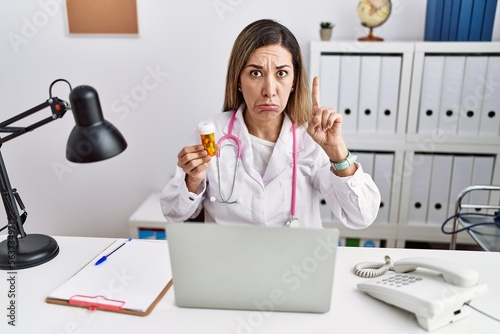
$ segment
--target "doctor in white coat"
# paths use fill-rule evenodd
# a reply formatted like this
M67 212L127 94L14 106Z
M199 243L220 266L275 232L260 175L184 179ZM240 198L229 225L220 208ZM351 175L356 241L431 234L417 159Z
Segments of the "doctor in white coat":
M366 174L349 151L342 137L342 116L330 108L320 106L319 79L314 77L311 95L300 47L292 33L284 26L272 20L260 20L247 25L235 41L228 65L224 111L211 119L215 126L216 140L228 134L236 139L223 139L217 146L220 157L211 157L201 144L186 146L178 153L176 173L161 192L160 201L164 216L169 221L185 221L196 216L204 209L205 221L223 224L252 224L264 226L293 226L322 228L319 205L319 192L331 210L342 223L353 229L365 228L375 220L380 203L380 194L370 175Z

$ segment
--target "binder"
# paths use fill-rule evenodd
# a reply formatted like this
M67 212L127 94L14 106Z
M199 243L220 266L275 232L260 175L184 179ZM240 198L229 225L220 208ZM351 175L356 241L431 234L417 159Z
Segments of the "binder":
M440 35L441 29L441 25L443 10L443 0L427 0L426 15L425 27L424 34L424 41L439 41L441 37Z
M452 8L454 0L443 0L443 12L442 16L441 33L440 40L443 41L449 41L450 35L450 27L452 11Z
M322 104L331 108L338 111L339 78L340 76L340 56L336 55L322 55L320 58L320 90L321 100Z
M448 211L448 218L455 214L455 207L457 198L459 193L468 186L472 185L472 177L474 157L472 156L453 156L453 166L452 171L450 193L450 197ZM468 197L468 196L463 199L467 200Z
M469 35L470 25L471 23L472 9L474 1L472 0L462 0L461 3L459 17L458 27L457 32L457 36L456 41L468 41Z
M497 4L497 0L486 0L482 29L481 36L481 41L491 41L492 39L493 28L495 20L495 16Z
M361 239L357 238L347 237L345 242L345 246L348 247L359 247L361 243Z
M361 60L360 56L349 55L347 56L342 56L340 66L339 103L339 112L341 112L343 116L343 130L347 132L354 132L357 130L358 110L359 81L360 73L360 64Z
M472 185L491 185L494 163L494 156L475 156L474 161L472 179ZM488 204L489 198L489 192L485 191L475 191L470 194L470 204Z
M342 246L346 246L346 238L339 237L338 241L338 245L339 247Z
M372 248L379 248L380 246L380 240L374 239L361 239L360 241L360 245L361 247Z
M390 153L376 153L374 157L374 164L373 179L375 183L378 187L380 192L381 198L381 202L378 214L374 222L388 223L389 221L390 204L391 198L392 180L393 170L394 154Z
M381 61L381 56L363 56L361 59L361 65L360 86L359 97L358 120L358 131L364 133L372 133L376 132L376 124L378 116L378 103L380 79Z
M438 122L440 101L445 57L443 56L426 56L424 60L424 64L422 76L422 81L417 130L418 134L427 134L436 133L438 128Z
M375 153L373 152L352 152L352 154L357 156L357 162L361 165L364 172L368 174L373 175L374 161Z
M461 135L477 135L479 132L480 114L482 107L483 94L484 90L488 57L484 56L468 56L466 59L465 70L463 84L461 106L457 133Z
M432 173L429 197L427 221L428 224L442 224L448 216L448 208L450 192L451 176L453 157L452 155L435 155L434 154L431 175Z
M449 37L448 41L455 41L457 40L457 36L459 20L460 11L461 3L462 0L452 0L452 5L450 17ZM464 0L467 1L469 0Z
M500 133L500 56L490 56L488 60L488 67L487 71L483 97L483 101L480 118L479 135L490 136L498 136Z
M380 85L380 89L377 126L377 132L382 133L396 133L396 121L399 113L398 109L400 81L402 57L400 56L383 56L381 62Z
M149 314L173 284L167 244L165 241L155 241L134 239L118 249L125 239L118 239L86 265L47 296L46 302L55 304L82 307L92 310L101 310L141 316L145 316ZM107 260L98 265L95 264L97 260L116 249Z
M474 0L472 10L470 28L468 41L480 41L482 33L483 21L485 10L486 0Z
M465 60L465 56L445 56L441 99L439 111L439 119L438 127L440 133L456 134L457 130L460 111L460 107L462 87L464 76Z
M416 153L412 161L410 199L410 204L408 220L409 223L426 223L428 202L431 179L432 155Z

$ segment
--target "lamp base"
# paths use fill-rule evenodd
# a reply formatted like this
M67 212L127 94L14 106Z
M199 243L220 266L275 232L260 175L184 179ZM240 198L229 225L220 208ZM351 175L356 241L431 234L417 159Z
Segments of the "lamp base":
M38 234L30 234L18 239L18 245L15 249L15 254L9 254L9 238L1 242L0 243L0 270L14 270L35 267L51 260L59 253L59 247L56 241L50 236Z

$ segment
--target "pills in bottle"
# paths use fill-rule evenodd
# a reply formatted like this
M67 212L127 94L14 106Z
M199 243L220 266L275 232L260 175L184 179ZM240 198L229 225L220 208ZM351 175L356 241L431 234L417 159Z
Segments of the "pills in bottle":
M200 135L201 141L202 144L207 152L209 156L215 156L216 154L215 131L215 127L213 123L209 122L203 122L198 125L198 131Z

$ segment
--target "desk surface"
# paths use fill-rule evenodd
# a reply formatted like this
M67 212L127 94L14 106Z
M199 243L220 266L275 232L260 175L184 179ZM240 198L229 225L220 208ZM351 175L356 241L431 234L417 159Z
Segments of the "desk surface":
M7 323L6 311L8 286L4 270L0 282L0 303L2 311L0 333L44 333L48 334L71 333L206 333L229 334L290 333L331 333L335 332L364 333L378 332L399 334L427 333L417 325L414 315L374 299L356 289L357 283L363 280L352 273L353 266L359 262L370 261L380 262L386 254L396 260L404 257L423 256L451 259L479 271L480 279L488 283L489 293L474 300L471 305L500 318L500 286L498 282L500 271L500 253L487 252L396 249L352 248L342 247L338 248L331 312L324 314L280 313L263 313L252 311L189 309L175 307L174 291L170 290L158 304L149 316L143 317L100 311L91 312L80 308L45 303L46 295L61 284L116 239L104 238L55 237L60 247L60 254L50 262L37 267L18 271L17 326L14 331ZM432 333L500 333L500 324L472 310L472 316L440 329Z

